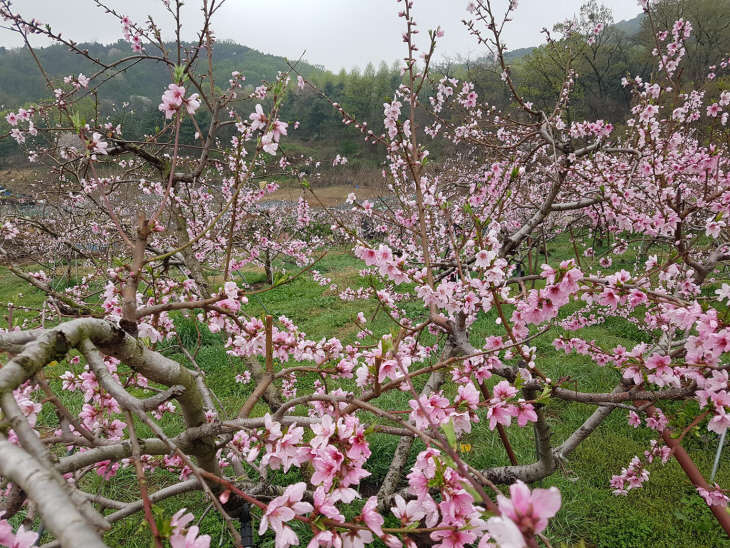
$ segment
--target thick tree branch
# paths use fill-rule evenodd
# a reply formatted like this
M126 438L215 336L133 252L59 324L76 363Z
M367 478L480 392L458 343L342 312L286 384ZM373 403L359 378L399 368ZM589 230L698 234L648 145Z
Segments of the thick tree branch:
M59 540L61 546L65 548L75 548L81 546L85 548L106 548L97 531L90 527L85 517L77 510L74 502L70 499L65 490L43 466L24 450L15 446L5 439L0 439L0 474L20 486L27 495L35 503L47 529Z

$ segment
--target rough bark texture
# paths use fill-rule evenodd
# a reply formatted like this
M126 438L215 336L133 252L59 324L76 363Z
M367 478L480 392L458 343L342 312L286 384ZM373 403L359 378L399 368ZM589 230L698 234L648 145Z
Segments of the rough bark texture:
M75 504L49 471L24 450L15 446L3 438L0 442L0 474L20 486L37 507L46 528L54 534L63 548L102 548L106 547L99 534L90 527L85 517L75 508Z
M183 394L177 398L187 427L197 427L207 424L202 396L198 390L194 375L180 364L146 348L142 343L109 322L92 319L81 319L65 323L45 333L35 341L27 345L23 352L11 360L0 372L0 394L10 392L52 361L62 359L71 348L80 346L83 339L87 339L107 355L117 358L152 381L171 387L178 385L184 389ZM190 454L195 457L200 467L219 476L220 471L215 453L215 437L199 438Z

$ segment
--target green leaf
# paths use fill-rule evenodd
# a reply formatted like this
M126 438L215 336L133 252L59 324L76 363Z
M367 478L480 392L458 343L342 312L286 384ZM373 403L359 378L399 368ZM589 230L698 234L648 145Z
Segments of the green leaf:
M137 534L145 534L147 529L149 528L149 525L146 520L143 519L140 523L140 524L137 530Z
M524 386L525 382L520 373L518 373L514 383L514 387L519 390Z
M75 112L70 115L70 118L76 132L77 133L79 132L81 128L85 125L85 120L83 120L78 112Z
M442 425L442 429L445 434L450 447L456 451L457 447L454 424L453 419L450 419L448 424Z
M180 85L188 79L187 74L185 74L185 67L182 65L175 65L173 75L176 84Z
M543 390L543 391L540 396L536 399L536 403L546 403L550 400L551 394L551 387L548 385L546 385Z
M290 279L289 275L288 275L284 273L276 273L274 278L274 282L272 287L276 287L281 285L285 283Z
M396 336L391 329L391 338L381 338L381 347L383 356L389 351L393 349L393 341Z

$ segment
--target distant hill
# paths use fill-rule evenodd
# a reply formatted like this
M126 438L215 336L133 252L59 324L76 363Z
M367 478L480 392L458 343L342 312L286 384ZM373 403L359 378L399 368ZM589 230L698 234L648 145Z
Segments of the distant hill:
M645 17L645 13L642 13L629 20L623 20L618 22L613 26L625 32L630 36L636 35L641 29L641 24Z
M30 52L25 49L12 49L0 48L0 105L13 110L27 103L50 98L51 94ZM288 71L288 65L283 57L266 54L254 49L224 39L215 44L213 56L215 81L224 87L233 71L240 71L252 85L258 85L262 79L273 81L279 71ZM145 103L150 99L157 101L171 79L163 63L143 62L134 65L127 70L118 72L113 78L103 84L100 97L119 105L123 102L133 100ZM55 45L35 50L44 68L52 79L60 83L65 75L83 73L88 77L97 71L92 63L81 55L73 54L64 45ZM90 56L105 63L111 63L132 53L129 44L121 40L115 44L81 43L78 47L89 51ZM315 67L306 63L300 63L296 68L307 77L323 72L321 67ZM152 48L148 45L149 54L156 55Z
M623 20L613 25L615 27L625 32L629 36L635 36L641 29L641 25L645 15L642 13L629 20ZM511 63L531 53L536 47L525 47L507 51L505 54L505 61Z
M532 52L536 48L532 47L528 47L524 48L520 48L513 50L505 52L505 60L509 62L514 61Z

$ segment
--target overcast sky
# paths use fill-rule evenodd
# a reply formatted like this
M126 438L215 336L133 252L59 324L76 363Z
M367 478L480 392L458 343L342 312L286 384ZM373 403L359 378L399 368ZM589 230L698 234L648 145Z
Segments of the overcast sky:
M401 36L404 29L403 19L396 16L403 5L393 0L227 0L214 19L213 26L219 39L226 38L261 51L294 59L303 54L306 60L336 72L341 68L365 67L369 61L377 65L382 59L390 63L406 55ZM78 42L95 40L102 43L114 42L122 37L118 21L94 6L90 0L14 0L13 9L28 18L36 18L51 25L53 30ZM415 0L413 13L421 33L423 48L427 46L427 30L441 26L445 33L438 46L436 59L455 54L478 56L484 52L460 22L470 15L466 10L467 0ZM576 14L584 0L519 0L519 6L507 28L505 39L510 50L543 43L541 30ZM149 13L163 29L170 29L172 20L159 0L106 0L106 5L142 24ZM184 39L194 39L202 0L185 0L183 25ZM615 21L634 18L640 11L636 0L603 0L612 8ZM0 27L0 46L17 47L23 44L16 34ZM507 0L495 0L495 5L506 7ZM42 40L36 39L37 45L46 45Z

